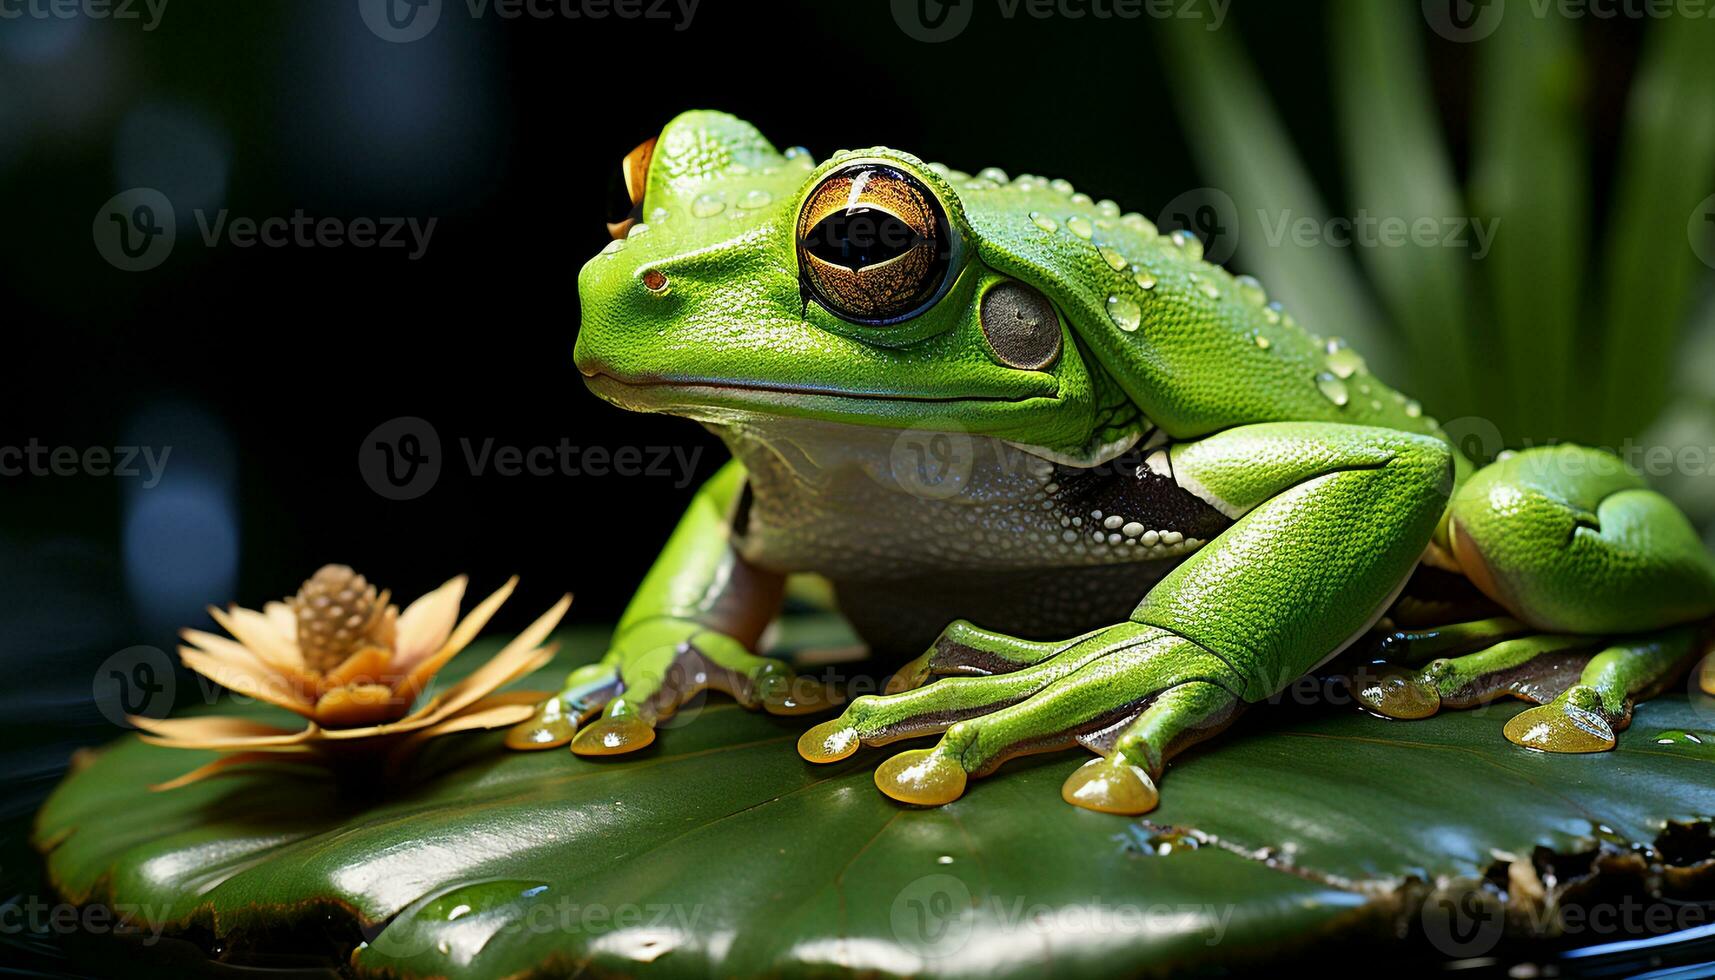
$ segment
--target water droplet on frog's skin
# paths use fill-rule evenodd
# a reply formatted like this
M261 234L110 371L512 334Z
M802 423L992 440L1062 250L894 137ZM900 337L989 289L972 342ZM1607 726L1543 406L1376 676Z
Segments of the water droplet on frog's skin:
M1096 206L1098 213L1106 217L1114 217L1120 215L1120 209L1117 203L1110 199L1104 199L1097 202Z
M1158 282L1156 278L1146 271L1139 271L1134 277L1134 281L1139 288L1145 291L1151 291L1157 286Z
M1010 182L1010 178L1003 169L996 167L986 167L978 172L977 179L986 180L998 184L1006 184Z
M1070 200L1074 205L1088 206L1092 205L1093 201L1089 195L1079 192L1071 195Z
M739 203L740 208L752 209L764 207L771 203L773 197L768 191L756 189L747 192Z
M1256 346L1261 349L1266 350L1271 347L1271 342L1269 338L1261 333L1257 333L1253 337Z
M1366 367L1362 357L1342 340L1335 338L1327 341L1325 346L1327 367L1339 378L1348 379Z
M645 234L649 231L649 225L642 222L636 222L627 229L626 234L626 238L636 237Z
M1089 239L1092 235L1094 230L1090 220L1080 215L1075 215L1066 219L1066 227L1080 238Z
M1203 282L1199 287L1200 291L1207 297L1213 299L1219 298L1221 294L1219 289L1213 282Z
M1141 321L1141 308L1137 302L1127 297L1115 294L1109 296L1107 300L1108 315L1118 328L1126 332L1134 332L1139 328Z
M606 244L602 249L600 254L610 256L623 250L626 244L625 239L615 239Z
M1074 187L1070 182L1064 179L1054 179L1049 182L1049 187L1057 193L1068 196L1074 194Z
M691 207L691 212L694 217L701 218L707 218L717 215L725 209L725 202L715 195L705 193L693 200Z
M1124 271L1128 266L1128 260L1116 250L1108 246L1098 246L1098 252L1111 269L1117 272Z
M1182 229L1177 229L1170 234L1169 239L1174 246L1184 251L1193 259L1200 259L1204 253L1202 242L1193 234Z
M1141 214L1136 212L1128 212L1120 219L1125 226L1132 229L1151 236L1159 233L1154 224Z
M1345 407L1349 401L1349 395L1346 385L1337 377L1331 373L1324 372L1317 375L1316 384L1323 395L1336 406Z
M1266 305L1267 299L1266 292L1259 280L1249 275L1239 275L1234 281L1240 296L1248 303L1258 306Z
M793 146L786 149L784 153L784 157L789 160L793 160L801 158L810 159L810 152L806 147L800 146Z
M1029 216L1032 222L1040 229L1046 232L1056 232L1058 229L1058 223L1052 218L1039 212L1031 212Z

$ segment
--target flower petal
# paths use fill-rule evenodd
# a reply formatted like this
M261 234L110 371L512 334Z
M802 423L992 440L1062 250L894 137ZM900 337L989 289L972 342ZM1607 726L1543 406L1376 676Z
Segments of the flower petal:
M211 605L208 611L214 619L257 657L277 669L304 668L304 661L296 643L280 635L272 622L262 613L234 605L227 612Z
M511 594L519 580L515 575L508 582L473 609L455 628L451 634L436 652L412 665L399 685L400 692L413 701L433 677L454 656L472 641Z
M254 748L295 745L312 739L316 730L314 725L297 731L230 716L198 716L189 718L161 719L134 717L127 719L138 728L150 734L142 736L144 741L175 748L217 749Z
M484 664L443 692L441 704L435 709L441 717L456 711L486 694L543 665L553 656L554 648L545 646L546 655L536 659L537 649L548 637L560 621L572 602L572 596L568 593Z
M179 650L182 663L196 672L237 693L258 699L307 717L313 717L313 708L284 676L269 670L259 662L243 662L220 657L182 645Z
M298 652L301 663L301 653L297 646L297 618L290 605L281 601L268 601L263 608L263 612L269 623L281 637L288 641L294 650Z
M468 581L466 576L460 575L414 601L400 613L397 620L394 662L402 673L440 648L448 639L458 619L459 608Z
M409 702L401 702L391 687L381 684L370 683L345 686L330 691L316 703L314 718L325 729L341 729L382 724L404 715L409 709Z
M162 792L186 786L235 767L261 763L293 762L292 756L301 752L276 751L272 752L242 752L224 756L178 777L150 786L151 791Z
M391 656L389 652L378 647L368 646L355 652L323 677L319 690L324 694L337 688L363 683L384 685L390 687L398 681L398 672L391 668Z
M181 637L193 646L217 659L240 666L247 664L262 665L291 683L287 685L307 702L319 693L319 679L301 667L277 667L260 658L252 649L228 637L193 629L182 629L180 633Z

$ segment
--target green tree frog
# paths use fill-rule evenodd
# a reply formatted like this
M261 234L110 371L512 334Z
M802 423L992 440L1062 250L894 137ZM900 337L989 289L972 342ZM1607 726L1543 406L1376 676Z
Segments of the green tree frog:
M564 690L509 736L511 746L614 755L650 745L657 725L694 694L710 688L778 714L824 710L829 696L756 648L793 575L818 575L871 650L910 659L881 694L859 697L799 740L802 757L821 764L899 740L938 735L937 743L892 755L874 771L879 790L906 804L943 805L1014 756L1083 746L1098 754L1064 783L1067 803L1128 815L1154 808L1166 761L1386 622L1403 665L1362 684L1358 696L1376 714L1412 719L1510 694L1538 703L1505 725L1506 738L1540 751L1587 752L1612 748L1636 701L1663 689L1702 655L1715 608L1715 564L1683 514L1604 453L1567 445L1529 449L1477 468L1417 404L1372 375L1356 351L1304 329L1257 282L1204 261L1199 240L1037 176L959 172L886 147L840 152L819 163L801 148L778 152L752 125L724 113L689 111L625 159L633 216L581 271L576 366L595 395L627 410L674 413L705 424L730 447L732 459L700 490L622 617L603 661L573 671ZM1401 599L1406 584L1435 574L1458 583L1470 600Z

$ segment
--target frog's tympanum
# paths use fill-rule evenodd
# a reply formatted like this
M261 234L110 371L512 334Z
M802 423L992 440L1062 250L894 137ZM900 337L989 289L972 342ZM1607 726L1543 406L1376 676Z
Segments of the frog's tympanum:
M723 113L687 112L623 162L633 215L610 227L616 238L581 270L576 365L593 393L623 408L701 421L730 447L733 459L698 492L622 618L603 662L574 670L563 693L511 736L510 744L602 755L642 749L681 702L708 688L779 714L826 708L820 687L754 652L793 575L818 576L873 653L908 659L883 694L864 696L804 734L798 751L811 762L839 761L864 748L937 733L940 740L882 761L874 778L886 795L912 804L946 804L1009 758L1081 745L1100 754L1064 784L1068 803L1116 813L1149 811L1168 757L1230 722L1239 706L1271 697L1385 621L1401 666L1357 685L1359 700L1378 714L1412 719L1510 694L1539 703L1506 724L1506 737L1537 750L1586 753L1611 748L1636 702L1675 682L1703 651L1715 603L1715 564L1684 516L1607 454L1567 445L1524 450L1480 468L1467 460L1419 405L1372 375L1356 351L1302 327L1252 279L1203 261L1199 240L1075 191L1064 181L985 170L970 176L885 147L841 152L818 164L803 150L776 151L751 125ZM1400 598L1407 585L1433 579L1442 597Z

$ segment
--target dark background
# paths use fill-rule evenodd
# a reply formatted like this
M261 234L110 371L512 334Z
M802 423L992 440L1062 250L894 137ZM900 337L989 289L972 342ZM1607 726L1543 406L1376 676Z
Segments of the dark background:
M475 476L466 471L458 440L521 446L701 446L698 479L720 463L719 444L688 421L624 414L587 394L571 365L578 268L603 245L620 157L684 108L723 108L749 118L779 145L805 144L819 158L838 148L887 143L971 172L986 165L1068 178L1081 189L1148 214L1201 183L1170 95L1196 78L1170 78L1156 53L1161 26L1148 20L1003 18L985 1L958 39L925 45L901 30L885 2L779 4L702 0L686 30L664 19L472 18L462 0L447 0L438 27L420 42L389 44L366 29L353 0L170 0L154 31L135 21L0 19L0 357L0 446L172 448L161 484L90 474L0 476L0 761L7 773L5 878L28 859L21 827L74 748L116 734L90 700L104 660L138 644L170 651L178 626L207 624L202 605L283 597L322 562L347 562L408 599L463 571L483 593L517 572L524 584L496 625L516 629L566 589L578 594L571 621L601 622L615 617L691 493L674 477ZM1330 202L1342 201L1320 3L1237 0L1229 13ZM400 249L205 246L191 211L234 215L438 219L425 256L414 262ZM145 272L118 271L96 249L91 221L113 195L141 185L161 189L178 208L178 241L165 264ZM443 442L441 479L415 500L390 501L368 486L357 462L367 433L403 415L427 419ZM1589 127L1600 155L1616 128L1641 26L1589 18L1580 28L1601 82L1591 86ZM1469 99L1469 49L1425 34L1424 46L1457 158Z

